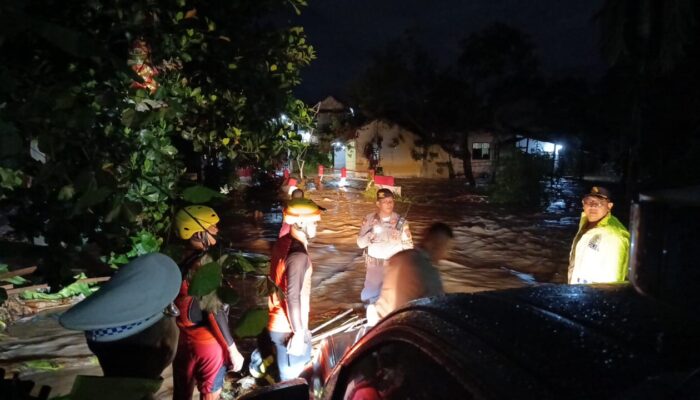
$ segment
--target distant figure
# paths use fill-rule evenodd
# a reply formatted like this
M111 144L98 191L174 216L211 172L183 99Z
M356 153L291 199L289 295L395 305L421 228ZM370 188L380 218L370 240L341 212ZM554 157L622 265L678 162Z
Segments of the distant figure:
M304 198L304 194L303 190L296 188L298 189L293 190L291 194L291 199L300 199Z
M404 250L396 254L389 259L386 267L380 296L374 305L368 306L367 311L368 324L373 325L379 320L410 301L420 298L440 295L444 293L442 282L439 272L434 265L446 257L452 247L453 239L452 229L444 223L433 223L425 232L419 247L415 249Z
M285 194L291 198L292 198L292 194L297 190L301 190L297 187L298 183L297 179L293 178L290 177L289 179L285 180L285 181L282 185L281 189L283 190ZM303 191L302 193L302 198L303 196Z
M151 399L160 388L163 382L161 374L173 360L178 343L178 330L175 319L179 312L173 303L181 284L181 274L175 262L164 254L152 253L137 258L119 269L115 274L101 289L67 311L59 319L60 324L67 329L84 331L89 349L96 355L105 376L77 376L70 395L58 397L65 400L111 399Z
M366 249L365 259L366 267L366 275L364 285L361 294L361 301L372 304L379 298L384 274L384 269L388 259L401 250L413 248L413 244L408 222L398 214L394 212L394 195L391 190L383 188L377 191L376 212L367 215L363 220L357 240L358 246L362 249Z
M291 228L289 233L279 238L273 248L268 282L270 291L268 301L269 310L268 331L275 348L276 361L281 381L297 378L311 358L311 335L308 328L310 304L312 265L307 247L310 239L316 236L317 225L321 218L321 211L315 203L306 199L293 199L284 208L284 220Z
M582 199L583 209L578 232L574 239L571 250L568 272L568 284L607 283L622 282L626 280L628 264L630 237L629 233L622 223L610 213L613 207L612 195L606 188L595 186Z
M244 358L235 345L228 321L228 305L223 304L215 292L200 296L189 295L189 287L198 269L211 260L207 253L211 246L215 245L217 240L219 216L212 208L200 204L182 208L174 217L178 236L187 242L188 248L180 266L183 279L179 294L175 302L181 312L177 319L180 335L178 350L173 364L174 400L188 400L192 398L194 388L196 384L203 400L217 400L222 390L226 372L229 368L238 371L243 367Z

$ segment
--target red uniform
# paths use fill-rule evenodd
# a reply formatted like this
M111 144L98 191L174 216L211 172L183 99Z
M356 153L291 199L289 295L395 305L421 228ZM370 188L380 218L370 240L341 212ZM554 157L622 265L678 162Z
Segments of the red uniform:
M180 311L177 321L180 331L180 335L177 354L173 364L174 392L173 400L191 400L195 382L200 393L212 393L222 388L224 375L226 370L224 366L231 364L229 357L228 347L234 343L228 326L227 315L223 309L215 313L211 313L201 310L198 299L188 294L189 284L188 280L183 280L180 292L175 302Z

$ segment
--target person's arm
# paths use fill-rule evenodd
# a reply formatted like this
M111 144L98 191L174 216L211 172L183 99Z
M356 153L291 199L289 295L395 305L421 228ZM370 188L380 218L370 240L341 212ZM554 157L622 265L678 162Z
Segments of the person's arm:
M286 261L287 289L285 294L287 317L293 332L292 336L287 344L287 350L289 355L299 356L305 354L310 337L307 327L304 325L302 315L302 303L301 294L304 282L304 278L309 266L309 259L307 254L301 252L297 252L289 255Z
M403 290L399 285L399 272L402 256L400 252L390 258L385 268L383 277L382 286L379 297L375 304L375 311L380 319L386 316L398 307L397 300L400 296L399 291Z
M228 362L234 371L239 371L242 367L244 362L244 358L238 350L231 334L228 322L228 315L223 309L219 309L216 313L207 313L207 316L210 328L214 336L223 349L225 349L228 356Z
M303 285L304 277L309 265L307 253L297 252L289 255L286 261L287 287L285 295L287 311L287 316L292 329L294 333L299 332L303 332L307 329L303 325L301 311L302 307L301 292Z
M403 229L401 235L401 239L402 249L411 249L414 247L408 221L406 221L403 226Z
M373 218L370 216L364 219L358 235L357 242L358 247L362 249L366 248L371 242L374 236L373 231Z
M234 340L231 334L230 329L228 322L228 317L223 310L220 310L215 313L209 315L209 320L212 331L219 342L227 348L234 344Z

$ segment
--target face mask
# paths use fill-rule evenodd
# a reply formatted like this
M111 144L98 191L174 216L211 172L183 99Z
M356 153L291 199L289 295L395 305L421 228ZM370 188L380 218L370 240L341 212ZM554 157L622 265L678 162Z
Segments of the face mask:
M304 231L309 239L315 237L317 232L317 223L315 222L310 222L304 225Z

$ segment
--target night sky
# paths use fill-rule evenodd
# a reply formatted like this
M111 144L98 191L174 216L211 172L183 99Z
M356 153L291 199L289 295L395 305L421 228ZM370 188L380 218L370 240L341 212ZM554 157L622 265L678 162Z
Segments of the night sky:
M494 22L503 22L521 30L530 35L536 47L543 71L550 76L574 74L590 78L600 75L604 68L598 49L598 30L593 17L602 6L604 0L349 0L309 0L309 5L293 22L304 26L310 41L316 50L318 58L303 72L303 83L295 91L297 96L310 103L314 103L329 95L344 96L347 85L361 74L370 61L370 52L401 36L406 30L411 29L424 47L443 64L457 59L459 41L470 33L480 30Z

